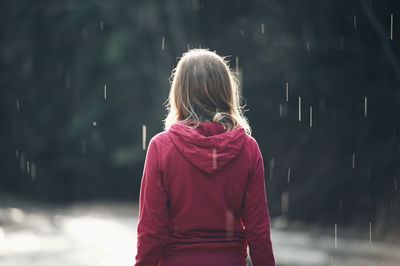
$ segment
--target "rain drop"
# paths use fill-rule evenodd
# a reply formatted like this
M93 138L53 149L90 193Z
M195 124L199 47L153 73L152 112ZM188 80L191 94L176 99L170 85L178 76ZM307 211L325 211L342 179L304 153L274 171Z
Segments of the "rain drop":
M335 222L334 233L334 247L337 248L337 225Z
M299 97L298 100L298 120L301 121L301 97Z
M291 169L292 168L288 168L287 182L288 183L290 183Z
M214 147L212 151L213 165L213 169L216 169L217 167L217 149L215 148Z
M390 39L393 40L393 14L391 14L391 20L390 18L391 23L390 30Z
M367 117L367 97L365 97L364 100L364 116Z
M281 118L282 116L282 104L279 104L279 112Z
M288 82L286 82L286 102L288 102L288 94L289 86Z
M100 21L100 30L103 31L104 31L104 25L103 21Z
M352 156L352 167L354 170L355 166L355 153L353 153Z
M309 110L310 118L310 128L312 128L312 106L310 106L310 112Z
M397 179L394 179L394 188L396 192L397 190Z
M108 98L107 97L107 87L108 86L104 85L104 99Z
M93 126L97 126L97 122L95 121L93 121L92 124Z
M355 13L353 16L354 29L357 29L357 18Z
M264 23L261 23L261 33L264 34L265 32Z
M165 48L165 38L163 35L161 45L162 50L166 49Z
M370 220L369 225L369 241L371 245L372 243L372 223Z
M245 34L243 29L240 29L240 34L243 38L244 37L244 33Z
M16 100L16 107L17 111L20 111L20 102L18 98Z
M146 150L146 140L147 130L146 125L142 125L142 149L145 150Z

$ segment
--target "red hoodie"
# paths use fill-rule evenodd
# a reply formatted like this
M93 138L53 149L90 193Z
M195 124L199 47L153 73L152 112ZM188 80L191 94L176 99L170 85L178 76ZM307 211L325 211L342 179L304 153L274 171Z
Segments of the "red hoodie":
M226 133L221 124L210 122L202 122L195 130L180 122L171 126L169 130L157 134L149 142L141 184L139 203L138 240L137 245L136 266L168 266L195 265L241 266L246 265L247 245L249 246L250 256L254 266L274 266L275 262L270 235L270 221L265 187L264 166L262 155L256 140L250 136L240 127Z

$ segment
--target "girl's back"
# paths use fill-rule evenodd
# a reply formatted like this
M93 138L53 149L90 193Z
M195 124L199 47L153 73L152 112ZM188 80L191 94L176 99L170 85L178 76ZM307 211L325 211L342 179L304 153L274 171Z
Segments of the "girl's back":
M138 231L138 253L136 257L136 265L218 265L241 266L245 265L248 244L253 265L275 265L270 236L270 223L265 186L264 166L261 152L257 143L250 135L248 125L245 120L236 120L232 110L235 104L225 105L218 95L214 95L214 102L221 102L215 108L210 122L195 118L199 112L203 118L207 118L208 108L194 103L196 97L192 96L184 109L189 110L188 119L179 116L179 108L175 108L178 115L178 119L166 126L166 130L153 137L149 143L141 186ZM203 75L199 57L191 69L186 71L201 79L197 82L194 76L188 84L200 91L202 83L210 94L212 84L223 84L232 81L228 71L225 80L222 74ZM181 91L178 96L176 92L170 95L170 103L176 103L185 93ZM232 84L227 84L227 91L227 99L233 101L234 97ZM184 82L178 82L174 76L175 88L179 83L184 87ZM180 70L178 65L177 69L182 77L184 71ZM197 93L197 103L199 98L202 93ZM213 56L202 60L213 60ZM239 118L241 113L236 114Z

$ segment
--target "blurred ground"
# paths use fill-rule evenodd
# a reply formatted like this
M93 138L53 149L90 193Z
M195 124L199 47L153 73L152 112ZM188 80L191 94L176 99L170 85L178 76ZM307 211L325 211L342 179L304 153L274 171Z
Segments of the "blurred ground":
M105 202L88 203L62 207L34 206L24 203L5 206L3 200L0 204L0 266L48 266L52 265L69 266L94 265L98 266L125 265L133 265L134 258L136 251L136 241L137 205ZM337 245L335 249L334 235L324 234L316 234L307 230L290 231L281 229L273 228L272 236L277 265L330 265L353 266L383 265L388 266L400 265L400 246L392 244L367 240L343 239L338 232ZM276 219L272 225L280 223Z

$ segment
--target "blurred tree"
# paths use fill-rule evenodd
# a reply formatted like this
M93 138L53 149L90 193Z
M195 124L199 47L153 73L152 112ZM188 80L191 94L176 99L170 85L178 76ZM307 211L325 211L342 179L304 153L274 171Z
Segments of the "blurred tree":
M181 54L189 48L206 47L230 58L232 69L239 71L248 116L264 155L268 190L272 216L280 215L282 194L289 196L288 217L330 222L337 221L373 220L384 226L399 219L400 146L399 101L399 27L391 28L390 15L397 21L399 14L397 1L306 1L184 1L125 1L87 0L43 1L3 1L0 5L1 88L0 123L2 174L0 190L50 201L66 201L101 198L137 199L145 152L142 148L142 124L147 126L147 141L162 128L162 120L166 114L163 105L168 95L170 74ZM301 114L299 122L299 101Z

